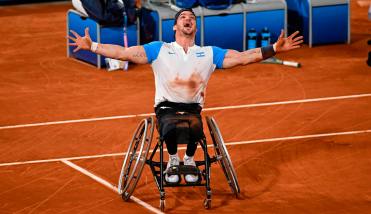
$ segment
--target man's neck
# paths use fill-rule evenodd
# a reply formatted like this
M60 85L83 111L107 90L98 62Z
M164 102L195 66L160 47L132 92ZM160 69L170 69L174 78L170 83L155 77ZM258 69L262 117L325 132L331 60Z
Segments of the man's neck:
M176 43L182 47L183 47L183 48L185 52L186 54L189 48L190 47L194 46L194 39L193 39L186 37L180 37L176 38Z

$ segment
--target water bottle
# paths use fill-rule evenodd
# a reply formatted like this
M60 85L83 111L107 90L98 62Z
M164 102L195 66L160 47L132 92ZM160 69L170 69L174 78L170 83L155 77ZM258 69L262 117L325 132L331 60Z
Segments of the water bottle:
M253 49L257 47L257 33L255 29L253 28L249 29L249 30L247 34L247 49Z
M266 47L270 45L270 39L271 35L268 28L266 27L265 26L261 32L261 47Z

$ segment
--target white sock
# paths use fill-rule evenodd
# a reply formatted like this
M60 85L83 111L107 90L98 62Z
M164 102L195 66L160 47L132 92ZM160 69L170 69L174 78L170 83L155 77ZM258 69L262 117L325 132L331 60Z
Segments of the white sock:
M173 155L170 155L169 153L169 158L173 158L178 157L178 153L177 153Z
M193 159L193 156L188 156L186 153L184 156L184 159Z

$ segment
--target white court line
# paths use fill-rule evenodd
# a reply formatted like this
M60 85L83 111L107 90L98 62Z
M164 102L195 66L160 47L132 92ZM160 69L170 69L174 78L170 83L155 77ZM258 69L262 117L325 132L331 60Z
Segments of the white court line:
M107 187L112 190L118 194L119 194L118 191L117 187L113 185L107 181L101 178L85 169L67 160L63 160L62 158L61 162L62 162L76 170L91 178L101 184ZM149 204L139 199L132 195L130 198L132 200L136 203L153 212L159 214L164 213Z
M351 135L358 134L371 133L371 130L361 130L357 131L353 131L343 132L331 133L317 134L309 135L297 136L287 137L277 138L265 139L246 141L234 142L226 143L226 145L236 145L251 144L256 143L271 142L289 140L293 140L304 139L315 138L328 137L332 136Z
M1 163L0 166L11 166L15 165L32 164L44 163L55 162L59 162L63 160L77 160L88 159L97 158L108 157L124 155L124 153L112 153L110 154L93 155L89 156L80 156L74 157L60 158L48 159L40 160L26 161L7 163Z
M342 132L327 133L297 136L274 138L273 138L246 141L232 142L226 143L224 144L228 146L236 145L240 145L258 143L270 142L290 140L315 138L335 136L348 135L362 134L367 133L371 133L371 129L367 129L369 130L362 130ZM85 159L98 158L114 156L122 156L126 154L127 153L110 153L112 154L107 154L87 156L83 156L77 157L48 159L40 160L26 161L18 162L0 163L0 167L7 166L30 164L44 163L55 162L66 160L78 160ZM185 147L179 147L178 150L184 150L187 148ZM208 147L212 146L213 145L209 144ZM154 150L150 150L151 153ZM163 150L166 151L166 149Z
M286 101L275 102L263 103L252 104L240 105L228 106L220 107L204 108L203 111L207 111L226 110L231 109L250 108L267 106L282 105L292 104L305 103L313 102L328 101L335 100L350 99L367 97L371 97L370 93L366 94L350 95L342 96L328 97L320 98L306 99ZM101 117L97 118L81 119L71 120L59 121L47 122L27 124L12 125L6 126L0 126L0 130L8 129L23 128L29 127L42 126L62 124L76 123L108 120L126 119L130 118L141 117L151 116L155 113L142 113L144 114L123 115L119 116Z

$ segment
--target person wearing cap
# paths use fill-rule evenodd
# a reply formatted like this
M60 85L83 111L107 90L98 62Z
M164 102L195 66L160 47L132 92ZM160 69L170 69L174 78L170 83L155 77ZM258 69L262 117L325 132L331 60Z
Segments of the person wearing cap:
M72 30L71 32L75 37L69 36L74 42L69 45L76 46L74 52L81 50L90 50L95 53L111 58L130 61L134 63L143 64L150 63L154 72L155 80L155 102L154 106L157 120L157 127L161 139L165 141L169 155L169 159L167 167L165 171L165 180L170 183L177 183L181 180L179 175L167 175L166 173L171 167L175 167L179 165L180 159L177 152L177 145L180 143L187 143L187 148L183 159L185 165L189 165L196 166L193 156L196 152L197 144L204 137L202 121L200 113L204 104L206 93L206 87L210 76L216 68L225 69L240 65L245 65L263 60L271 57L278 53L292 50L300 47L303 37L298 35L297 31L285 39L283 30L275 44L271 46L253 49L242 52L211 46L202 47L195 45L196 25L196 17L192 9L182 9L176 13L174 21L173 29L175 33L175 41L170 43L160 41L156 41L140 46L134 46L126 48L117 45L105 44L99 44L92 41L89 35L89 29L85 28L85 35L82 37ZM185 136L176 132L175 127L179 121L187 121L192 134ZM189 183L193 183L198 181L198 175L185 175L185 181Z

